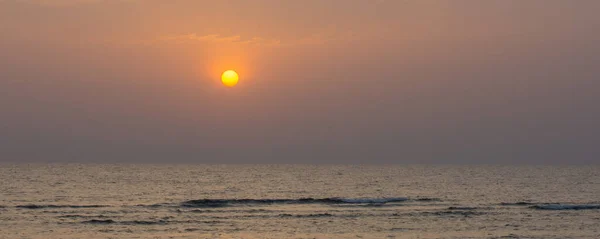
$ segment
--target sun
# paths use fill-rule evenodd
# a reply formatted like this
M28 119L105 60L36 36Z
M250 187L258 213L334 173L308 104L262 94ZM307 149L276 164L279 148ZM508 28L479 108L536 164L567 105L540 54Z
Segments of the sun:
M223 84L228 87L233 87L237 85L239 80L239 76L236 71L232 70L227 70L222 74L221 79Z

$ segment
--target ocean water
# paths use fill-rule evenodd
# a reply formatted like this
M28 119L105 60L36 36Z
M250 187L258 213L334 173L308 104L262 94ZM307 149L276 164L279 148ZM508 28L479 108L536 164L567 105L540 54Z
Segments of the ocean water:
M293 165L157 165L13 164L0 165L0 238L268 238L553 238L600 238L600 167L468 166L319 166Z

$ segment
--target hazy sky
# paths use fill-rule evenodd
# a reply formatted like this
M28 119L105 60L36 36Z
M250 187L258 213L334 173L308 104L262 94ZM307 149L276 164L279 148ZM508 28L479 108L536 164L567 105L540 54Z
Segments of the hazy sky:
M0 162L107 162L288 163L600 163L600 1L596 0L413 0L110 0L0 0ZM220 81L219 75L228 68L237 70L242 79L236 88L225 88Z

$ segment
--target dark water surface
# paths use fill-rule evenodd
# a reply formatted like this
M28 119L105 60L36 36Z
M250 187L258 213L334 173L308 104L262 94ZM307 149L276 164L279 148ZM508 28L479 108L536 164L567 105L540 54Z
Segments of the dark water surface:
M600 238L600 167L468 166L311 166L287 165L79 165L75 164L29 165L5 165L0 165L0 238L287 238L564 238Z

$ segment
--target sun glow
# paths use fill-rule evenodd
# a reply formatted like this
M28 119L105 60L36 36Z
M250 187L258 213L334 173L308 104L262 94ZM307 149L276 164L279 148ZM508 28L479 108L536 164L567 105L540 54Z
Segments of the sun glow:
M233 87L237 85L239 80L239 77L237 73L233 70L227 70L222 74L221 79L223 84L228 87Z

